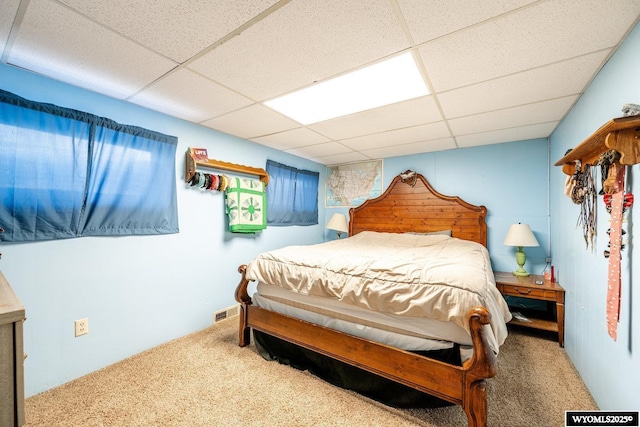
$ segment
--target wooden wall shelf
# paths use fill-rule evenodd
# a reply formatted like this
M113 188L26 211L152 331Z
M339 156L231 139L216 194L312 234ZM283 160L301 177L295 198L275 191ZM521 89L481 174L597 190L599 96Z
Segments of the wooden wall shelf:
M232 172L258 176L261 181L267 186L269 181L269 175L264 169L211 159L196 159L190 147L186 153L185 181L189 182L195 173L197 167L203 167Z
M640 115L625 117L615 118L607 122L595 132L576 147L555 163L555 166L561 166L564 173L571 176L575 171L574 162L580 160L583 165L594 165L598 160L601 154L606 151L613 149L617 151L621 154L620 163L626 165L631 165L640 163Z

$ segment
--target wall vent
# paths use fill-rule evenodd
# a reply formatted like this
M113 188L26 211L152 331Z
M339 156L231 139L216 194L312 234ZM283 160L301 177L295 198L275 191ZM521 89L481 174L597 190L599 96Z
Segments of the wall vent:
M239 305L233 305L235 306L228 307L222 310L215 312L213 316L213 323L215 324L227 319L237 316L239 313Z

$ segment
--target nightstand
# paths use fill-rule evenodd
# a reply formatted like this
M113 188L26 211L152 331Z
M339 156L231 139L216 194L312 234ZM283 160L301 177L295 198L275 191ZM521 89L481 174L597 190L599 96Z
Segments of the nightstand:
M535 311L526 311L526 318L530 321L519 320L514 317L510 323L511 324L554 332L558 332L558 339L560 347L564 347L564 308L565 290L557 283L552 283L549 281L544 281L542 275L532 275L525 277L514 276L512 272L494 272L497 287L503 296L511 296L536 300L546 301L548 306L555 301L555 315L548 318L536 315ZM536 281L542 281L542 284L536 284ZM550 308L549 312L553 312L553 307Z

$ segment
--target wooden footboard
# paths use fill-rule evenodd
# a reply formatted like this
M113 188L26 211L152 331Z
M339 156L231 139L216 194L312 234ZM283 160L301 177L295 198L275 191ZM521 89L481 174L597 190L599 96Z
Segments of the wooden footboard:
M469 426L487 426L487 402L486 379L496 376L497 371L496 357L489 346L482 327L490 322L490 313L483 307L476 307L468 314L474 352L472 358L463 363L462 367L452 365L389 346L350 335L258 307L253 306L247 291L246 265L241 265L238 270L242 276L234 297L240 304L239 346L247 346L250 342L250 332L252 328L358 367L461 406L467 415Z

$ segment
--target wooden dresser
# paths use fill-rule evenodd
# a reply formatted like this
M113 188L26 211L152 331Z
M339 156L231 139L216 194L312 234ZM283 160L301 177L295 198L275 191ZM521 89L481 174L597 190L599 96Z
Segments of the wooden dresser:
M1 272L0 273L0 426L20 426L25 423L24 402L24 361L23 338L23 323L25 319L25 310L21 303Z

